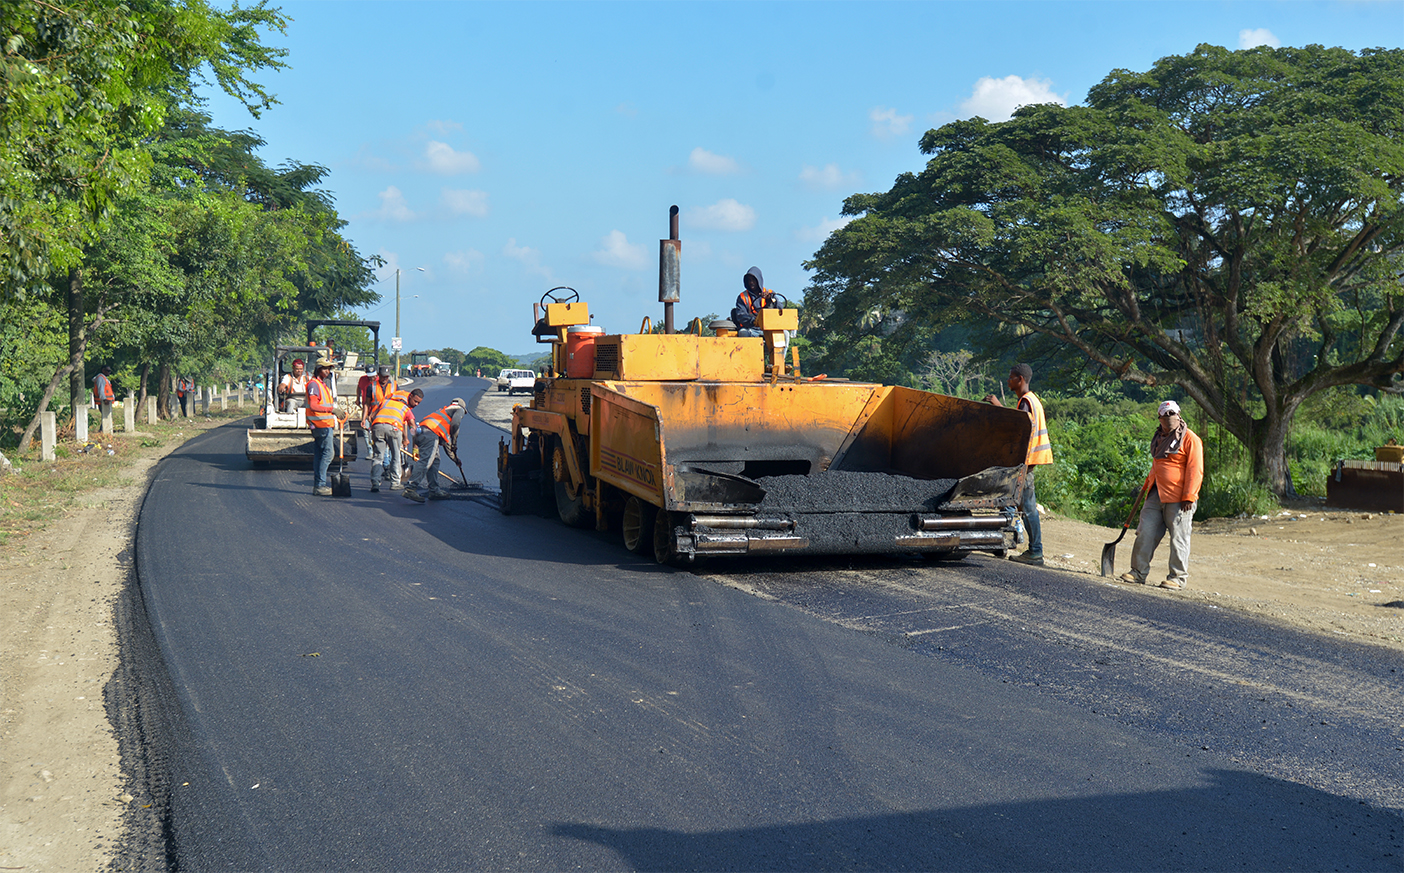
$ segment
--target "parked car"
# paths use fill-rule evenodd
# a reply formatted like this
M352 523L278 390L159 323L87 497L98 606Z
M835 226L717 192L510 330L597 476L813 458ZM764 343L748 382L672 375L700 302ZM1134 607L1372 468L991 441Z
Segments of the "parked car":
M502 369L499 374L496 381L496 387L499 392L505 391L511 394L520 391L527 393L533 393L536 377L535 371L528 369Z

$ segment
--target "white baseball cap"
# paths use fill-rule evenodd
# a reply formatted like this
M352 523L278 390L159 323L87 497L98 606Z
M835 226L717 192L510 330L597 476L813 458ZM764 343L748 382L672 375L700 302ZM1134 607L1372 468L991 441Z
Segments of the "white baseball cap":
M1158 416L1164 416L1170 414L1180 414L1181 409L1178 403L1172 400L1168 400L1161 403L1158 409Z

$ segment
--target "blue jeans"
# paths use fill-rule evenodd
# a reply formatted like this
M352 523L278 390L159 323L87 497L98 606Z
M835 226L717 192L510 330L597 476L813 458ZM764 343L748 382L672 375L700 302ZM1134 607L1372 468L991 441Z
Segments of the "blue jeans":
M1024 515L1024 521L1028 536L1028 545L1027 554L1032 557L1042 557L1043 553L1040 524L1034 482L1036 466L1028 466L1027 470L1021 508Z
M335 433L335 428L312 428L313 448L314 488L329 487L328 470L335 451L334 447Z

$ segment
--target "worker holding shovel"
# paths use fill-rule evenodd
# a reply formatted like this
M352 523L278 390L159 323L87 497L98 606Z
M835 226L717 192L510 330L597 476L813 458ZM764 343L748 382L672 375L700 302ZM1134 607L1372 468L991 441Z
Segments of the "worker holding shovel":
M1169 575L1158 587L1174 590L1182 589L1187 585L1192 521L1204 473L1202 440L1189 429L1181 417L1179 405L1171 399L1159 405L1159 425L1151 441L1152 468L1143 487L1147 492L1140 516L1132 552L1131 570L1118 577L1121 581L1146 585L1150 562L1156 549L1166 533L1170 533Z

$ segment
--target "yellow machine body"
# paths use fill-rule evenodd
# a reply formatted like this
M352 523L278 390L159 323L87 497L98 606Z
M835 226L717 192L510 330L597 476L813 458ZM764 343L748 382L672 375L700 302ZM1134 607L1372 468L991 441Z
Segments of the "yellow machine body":
M650 543L658 560L689 560L698 555L794 551L827 553L917 551L954 555L978 549L1002 553L1013 545L1015 507L1022 487L1031 422L1023 412L909 388L796 376L783 370L784 333L797 327L796 310L762 310L762 337L702 336L695 334L599 334L593 341L593 378L540 378L531 405L514 409L512 440L501 447L499 466L505 512L517 512L543 498L567 523L623 530L626 545L640 551ZM565 335L584 304L547 304L541 333L557 332L554 372L566 372Z

